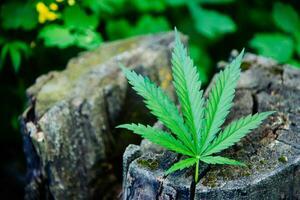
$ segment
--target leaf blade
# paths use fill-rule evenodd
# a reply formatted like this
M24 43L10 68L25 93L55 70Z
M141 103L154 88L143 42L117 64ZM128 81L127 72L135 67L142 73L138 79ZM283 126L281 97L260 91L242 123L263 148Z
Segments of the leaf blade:
M206 163L211 164L224 164L233 165L246 166L245 164L235 160L220 156L204 156L206 157L201 157L200 160Z
M175 139L172 135L165 132L159 129L149 126L145 126L141 124L122 124L124 125L120 125L116 128L125 128L132 131L136 134L140 135L144 138L149 140L154 143L164 147L167 149L180 153L184 155L193 156L193 153L185 146L179 141Z
M231 17L222 13L218 12L217 11L204 8L196 3L195 1L188 1L188 7L190 11L192 19L193 19L196 31L202 34L208 38L211 39L215 39L227 34L236 32L237 28L237 27L235 23L231 18Z
M291 5L279 2L275 2L272 9L272 17L274 21L275 25L283 31L287 33L289 33L293 34L299 30L298 28L300 24L300 21L299 16L297 12Z
M138 94L144 98L144 101L148 109L150 109L151 113L157 117L162 123L176 135L179 140L183 142L184 145L194 152L196 152L191 141L191 137L185 124L174 103L170 99L162 90L162 89L157 86L149 80L149 79L137 74L133 71L121 66L124 73L129 82L133 87L133 88Z
M190 167L196 163L197 162L197 158L193 158L195 157L192 158L188 158L184 160L182 160L172 165L165 173L166 175L174 172L178 170L182 170L182 169Z
M11 59L12 65L16 73L17 72L18 72L20 67L21 61L21 55L20 51L13 46L11 45L9 49L9 51Z
M295 46L295 45L291 37L288 36L280 33L256 33L252 39L250 40L249 45L254 49L261 55L273 58L277 60L281 63L286 62L290 59L292 58Z
M44 40L45 46L52 47L52 46L56 46L62 49L74 45L75 39L74 35L71 33L70 29L69 29L66 27L54 24L49 24L51 25L44 26L39 33L38 37L43 39Z
M264 112L262 113L258 113L254 115L249 115L245 117L243 117L229 124L218 136L212 143L205 151L205 152L202 154L206 156L215 153L217 153L231 146L238 141L252 130L254 129L261 124L263 120L273 113L274 112Z
M172 64L173 80L174 78L173 84L179 100L184 118L187 125L189 129L192 133L192 138L194 141L195 148L197 149L198 147L197 143L200 137L201 126L204 113L204 106L203 91L199 89L201 88L201 84L199 76L191 58L187 55L187 51L184 47L180 40L179 35L175 28L175 46L174 50L172 54Z
M240 74L240 69L241 61L244 53L244 49L239 55L233 62L217 75L215 84L211 90L209 94L209 98L208 98L205 110L205 120L203 133L200 144L201 145L201 149L200 153L202 153L208 146L211 141L212 141L219 130L229 112L229 111L232 106L232 102L234 97L235 91Z
M0 64L0 69L1 71L4 65L4 63L6 59L7 55L9 51L9 44L6 44L2 47L1 52L0 59L1 57Z

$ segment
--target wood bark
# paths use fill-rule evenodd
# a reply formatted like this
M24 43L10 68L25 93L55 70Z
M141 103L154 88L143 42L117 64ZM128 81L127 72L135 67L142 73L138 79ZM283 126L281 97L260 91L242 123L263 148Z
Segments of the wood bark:
M29 107L23 114L21 120L25 154L27 159L28 167L27 180L28 184L25 189L26 194L25 199L89 199L93 198L102 199L111 199L116 185L122 181L117 179L121 171L121 158L125 147L130 143L139 141L132 133L116 131L115 126L126 120L154 122L154 118L146 110L141 100L130 88L118 65L121 63L132 68L140 73L148 76L164 88L172 95L172 87L170 83L170 52L174 37L173 32L139 37L104 44L96 50L83 53L69 62L67 68L60 72L51 72L38 78L35 84L27 90L29 101Z

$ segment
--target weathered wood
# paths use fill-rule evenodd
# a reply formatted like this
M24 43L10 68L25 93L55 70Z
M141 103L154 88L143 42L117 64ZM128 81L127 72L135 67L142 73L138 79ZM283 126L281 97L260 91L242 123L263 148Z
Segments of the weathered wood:
M120 170L120 165L113 166L116 159L121 156L128 142L133 140L132 134L121 134L115 131L115 126L126 119L151 121L155 120L145 111L144 105L128 86L127 80L120 72L118 62L131 67L140 73L149 76L164 88L172 95L172 87L170 83L170 50L174 37L173 33L167 33L133 38L104 44L99 48L93 51L84 53L70 61L66 70L59 72L52 72L37 79L36 83L26 91L30 101L30 106L24 113L22 117L24 148L28 164L28 184L26 188L26 199L76 199L103 198L112 188L117 181L114 171Z
M236 199L241 200L268 199L272 200L281 199L300 199L300 116L300 71L290 66L283 66L278 64L273 60L247 53L242 64L243 71L237 88L234 107L227 122L247 114L272 110L277 111L263 125L244 138L233 147L227 150L221 154L245 162L248 167L224 166L213 166L199 165L202 172L200 181L195 188L192 184L194 169L188 169L166 176L162 173L181 157L166 150L154 151L151 147L143 148L145 141L139 146L130 147L125 151L124 160L128 160L128 155L133 155L134 152L140 152L131 158L131 162L124 163L123 199L137 199L212 199L216 200Z

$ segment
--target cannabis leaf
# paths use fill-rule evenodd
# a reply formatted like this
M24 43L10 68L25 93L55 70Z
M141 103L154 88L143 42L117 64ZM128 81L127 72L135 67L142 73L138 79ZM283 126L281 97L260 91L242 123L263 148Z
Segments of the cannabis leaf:
M205 111L205 121L203 133L200 144L201 146L201 153L203 152L214 138L219 131L221 126L224 122L226 118L233 103L232 103L234 96L235 89L240 73L240 65L244 51L242 51L240 55L227 67L217 75L215 83L209 95Z
M118 126L121 128L125 128L134 132L135 133L140 135L145 138L170 150L180 153L184 155L193 156L193 152L188 149L183 143L179 141L170 134L159 129L154 128L150 126L146 126L139 124L138 125L134 124L124 124L126 125L122 125Z
M168 174L178 170L181 170L188 167L192 166L196 163L198 162L197 158L193 157L192 158L188 158L184 160L182 160L176 163L170 168L166 171L166 174Z
M186 123L191 133L194 143L194 147L198 153L198 148L197 142L200 138L201 124L203 117L204 110L203 108L204 100L202 97L204 91L200 90L201 84L199 76L197 72L197 68L193 66L193 62L190 57L187 56L187 52L183 45L180 41L179 37L176 37L175 46L178 47L173 50L172 58L174 85L182 110Z
M221 131L221 126L223 125L232 105L236 87L240 76L240 67L244 51L222 71L216 77L214 85L209 93L207 101L205 102L201 88L201 84L198 72L180 39L179 35L175 28L175 46L172 55L172 66L173 82L181 107L182 116L176 106L170 99L163 90L152 82L146 77L139 75L123 66L121 68L129 82L137 93L143 97L146 105L153 115L155 115L171 133L150 126L146 126L139 124L129 124L119 125L118 128L125 128L169 150L188 156L189 157L176 163L167 170L166 174L195 165L195 182L198 182L198 173L200 161L210 164L223 164L244 166L244 164L238 161L224 157L213 155L233 145L252 130L259 126L272 112L266 112L249 115L231 123Z
M137 75L134 71L131 71L123 67L123 70L129 82L133 87L133 89L137 91L137 93L143 97L147 107L151 112L153 114L166 126L171 130L173 134L175 134L180 141L185 145L194 153L196 153L195 149L193 145L191 136L175 104L171 100L164 92L164 91L153 83L147 78L142 77L141 75Z

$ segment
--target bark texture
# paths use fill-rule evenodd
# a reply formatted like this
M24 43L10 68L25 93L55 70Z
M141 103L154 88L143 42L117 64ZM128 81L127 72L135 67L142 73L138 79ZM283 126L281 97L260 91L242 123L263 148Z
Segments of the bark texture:
M226 150L221 154L245 162L248 167L224 166L214 166L200 165L200 181L196 186L192 184L194 169L187 169L165 176L164 172L175 162L183 158L176 154L156 147L147 141L143 141L140 145L130 145L126 150L123 157L124 180L123 185L123 199L130 200L174 199L179 200L188 199L233 200L253 200L262 199L266 200L289 199L300 199L300 106L300 71L288 65L279 65L273 60L247 53L242 64L243 71L236 91L235 104L226 123L245 115L253 113L272 110L277 112L263 122L265 123L230 149Z
M83 53L69 62L65 70L58 72L51 72L38 78L35 84L27 90L29 101L29 107L22 115L21 120L24 143L24 150L28 165L28 182L25 199L87 199L96 198L100 199L111 198L110 194L114 184L118 182L117 177L121 172L118 160L121 160L122 154L129 142L138 142L138 137L115 130L115 126L126 120L154 122L152 116L146 112L143 103L128 86L127 81L121 73L117 63L121 63L145 75L149 76L172 95L171 77L169 68L170 64L170 51L174 37L173 33L159 34L133 38L104 44L96 50Z

